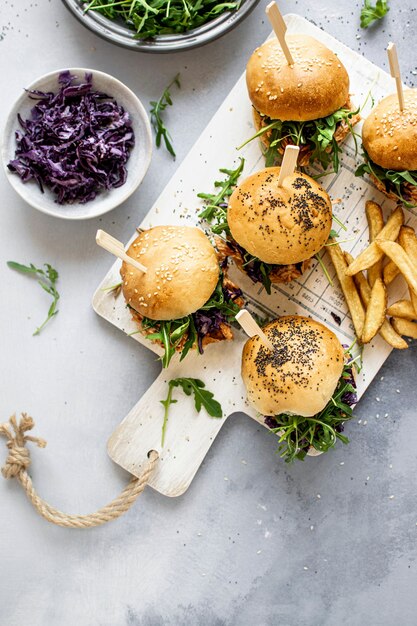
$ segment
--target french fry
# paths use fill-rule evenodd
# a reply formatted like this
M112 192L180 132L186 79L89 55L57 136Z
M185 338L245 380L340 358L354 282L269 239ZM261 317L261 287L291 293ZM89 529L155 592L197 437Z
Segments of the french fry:
M361 336L362 338L363 327L365 319L365 311L361 301L353 279L349 276L346 275L347 264L342 251L339 245L335 244L327 248L329 254L333 264L348 306L357 337L360 342Z
M398 317L412 321L413 320L417 320L417 314L414 309L412 302L409 300L399 300L390 306L387 311L387 315L394 317Z
M398 349L407 349L409 344L396 332L389 321L385 320L379 332L382 338L392 347ZM371 293L371 289L367 280L361 271L354 276L354 280L358 288L363 304L368 308ZM352 262L353 258L349 253L345 252L345 258L348 263Z
M369 230L369 236L370 242L374 241L380 233L384 226L384 221L381 206L372 201L366 201L365 209ZM367 276L369 284L372 288L377 278L382 278L382 258L373 265L368 268Z
M408 244L412 249L413 247L417 250L417 236L413 228L405 225L401 227L398 238L398 242L403 248Z
M362 337L362 343L366 344L370 342L380 330L386 318L387 303L388 299L386 288L381 278L377 278L371 290L369 302L366 312L363 332Z
M378 241L376 243L383 253L391 259L397 266L400 270L409 286L409 287L417 296L417 265L415 266L410 258L400 244L390 241Z
M393 326L397 332L401 334L412 338L417 339L417 323L407 320L400 318L395 317L392 322Z
M417 267L417 236L413 228L407 226L403 226L400 230L399 238L399 242L413 263L414 267ZM410 290L410 296L414 309L417 315L417 295Z
M378 246L378 241L394 241L397 239L399 232L404 220L404 215L401 207L397 207L388 219L386 224L379 234L376 240L370 243L349 266L346 272L347 276L352 276L362 270L367 269L383 258L384 253Z
M383 277L384 283L388 286L400 273L400 271L393 261L390 260L385 266L383 269Z

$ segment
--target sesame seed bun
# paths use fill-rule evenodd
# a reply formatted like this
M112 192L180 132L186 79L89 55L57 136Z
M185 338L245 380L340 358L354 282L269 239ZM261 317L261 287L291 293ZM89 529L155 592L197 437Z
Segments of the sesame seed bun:
M275 347L273 354L263 344L258 336L254 336L245 343L242 356L242 376L246 389L249 403L263 415L272 416L287 413L308 417L315 415L325 407L334 393L344 367L344 350L335 334L322 324L309 318L298 316L284 316L265 326L263 330Z
M181 318L198 310L208 301L217 284L220 271L215 250L203 232L197 228L185 226L156 226L139 234L127 250L127 254L147 267L148 271L144 274L132 266L123 262L120 271L123 283L122 290L127 303L141 315L154 320L171 320Z
M249 96L255 108L261 113L272 119L299 121L306 121L326 117L340 108L347 102L349 95L349 77L345 68L336 55L320 42L310 36L289 34L286 39L294 60L294 66L289 66L276 37L272 38L254 51L247 64L246 79Z
M259 171L245 179L233 192L229 200L227 218L233 239L250 253L266 263L284 265L301 262L310 258L322 248L329 236L332 220L332 206L328 194L315 180L304 174L296 173L285 178L282 188L277 186L280 167L271 167Z
M373 109L363 125L362 137L363 145L371 160L381 167L398 171L409 170L417 170L417 89L409 89L404 91L405 108L401 112L399 108L397 94L393 94L385 98Z

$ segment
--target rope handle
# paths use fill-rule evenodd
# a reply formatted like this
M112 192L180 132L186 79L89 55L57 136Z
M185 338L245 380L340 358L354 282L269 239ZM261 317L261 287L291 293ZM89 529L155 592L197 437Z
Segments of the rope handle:
M5 464L1 470L3 477L7 479L16 478L22 486L29 500L42 517L53 524L69 528L92 528L116 519L128 511L137 498L144 490L147 484L159 458L158 453L153 450L149 452L149 463L139 478L134 476L120 494L108 504L94 513L86 515L71 515L61 512L47 503L37 494L27 470L31 462L30 453L26 445L28 441L35 443L39 447L43 448L47 445L45 440L24 434L34 428L35 424L33 419L23 412L19 424L15 416L11 416L8 423L0 424L0 436L6 437L9 451Z

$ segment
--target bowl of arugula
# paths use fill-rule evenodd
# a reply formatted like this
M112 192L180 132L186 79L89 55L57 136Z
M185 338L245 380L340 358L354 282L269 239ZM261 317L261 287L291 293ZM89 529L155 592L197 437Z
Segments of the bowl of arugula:
M106 40L126 48L143 52L166 53L185 50L203 45L216 39L231 30L251 12L260 0L198 0L194 3L183 0L148 0L146 3L138 0L123 0L116 2L112 0L61 0L71 13L86 27Z

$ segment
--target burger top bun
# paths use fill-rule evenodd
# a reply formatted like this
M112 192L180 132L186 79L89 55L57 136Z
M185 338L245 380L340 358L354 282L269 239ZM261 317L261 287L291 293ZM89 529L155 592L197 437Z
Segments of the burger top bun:
M252 255L267 263L285 265L301 262L310 258L321 249L328 239L332 222L332 206L327 192L313 179L306 175L297 172L285 178L282 187L278 187L279 167L269 167L252 174L236 187L229 200L227 219L233 238Z
M386 97L373 109L363 125L362 137L363 145L371 160L381 167L398 171L409 170L417 170L417 89L404 90L405 109L400 112L397 94L393 94Z
M120 272L122 277L122 289L127 303L141 315L156 320L171 320L180 318L195 312L207 302L215 289L219 276L219 265L215 251L209 240L199 228L185 226L157 226L140 233L127 250L127 254L148 268L145 274L123 261Z
M249 403L263 415L272 416L287 413L308 417L315 415L323 409L332 397L344 367L344 350L335 334L322 324L309 318L298 316L284 316L265 326L263 330L275 347L273 353L264 345L258 335L246 341L242 356L242 376L247 392Z
M247 64L246 77L248 92L253 105L258 111L272 119L299 121L306 121L325 117L333 113L347 103L349 96L349 77L345 68L338 57L324 45L312 37L299 34L287 34L286 40L294 61L294 66L289 66L279 43L275 37L269 40L254 51Z

